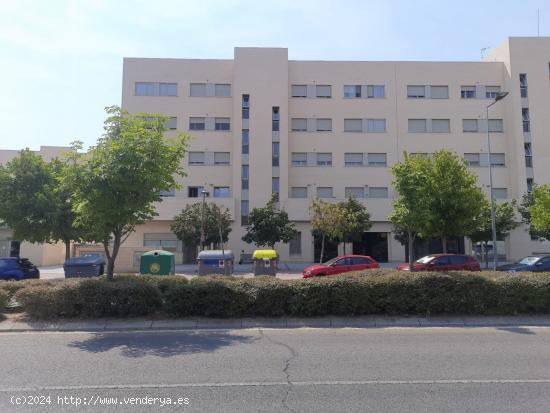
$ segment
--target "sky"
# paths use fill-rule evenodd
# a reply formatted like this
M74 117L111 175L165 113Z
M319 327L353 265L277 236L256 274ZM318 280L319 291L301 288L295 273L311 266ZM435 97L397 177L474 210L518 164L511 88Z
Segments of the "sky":
M0 74L4 82L0 92L0 149L38 148L49 145L64 146L75 140L82 140L87 148L101 136L105 106L121 103L122 57L216 58L232 59L234 46L288 47L290 60L480 60L481 48L495 47L509 36L537 36L537 9L540 9L540 36L550 36L550 3L546 0L464 0L460 1L404 0L289 0L266 1L214 0L0 0Z

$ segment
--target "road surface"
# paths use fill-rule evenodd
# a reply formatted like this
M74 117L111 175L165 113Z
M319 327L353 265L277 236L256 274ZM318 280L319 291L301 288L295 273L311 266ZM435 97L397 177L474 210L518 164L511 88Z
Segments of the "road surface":
M478 328L266 329L232 330L75 333L47 332L1 333L0 412L125 412L159 411L170 412L457 412L550 412L550 328L530 328L518 327ZM43 403L38 405L22 404L30 402Z

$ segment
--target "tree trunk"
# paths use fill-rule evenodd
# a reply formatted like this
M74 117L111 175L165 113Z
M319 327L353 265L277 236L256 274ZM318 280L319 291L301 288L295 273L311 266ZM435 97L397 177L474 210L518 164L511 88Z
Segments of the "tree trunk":
M487 241L484 241L483 245L484 247L484 252L485 268L488 269L489 267L489 258L488 249L488 245Z
M441 252L446 253L447 253L447 238L448 237L444 236L442 238L442 247L443 251Z
M344 239L343 242L343 254L346 255L346 243Z
M324 248L325 240L325 236L323 233L321 243L321 250L320 254L319 263L321 263L323 262Z
M107 279L112 280L114 275L114 270L116 258L118 254L121 242L121 235L115 234L113 241L113 249L111 254L109 248L109 242L104 242L104 248L106 253L107 259Z
M71 241L69 240L64 240L65 248L65 260L67 260L71 258Z
M414 250L414 240L412 235L412 231L408 231L408 243L409 261L409 270L411 271L413 270Z

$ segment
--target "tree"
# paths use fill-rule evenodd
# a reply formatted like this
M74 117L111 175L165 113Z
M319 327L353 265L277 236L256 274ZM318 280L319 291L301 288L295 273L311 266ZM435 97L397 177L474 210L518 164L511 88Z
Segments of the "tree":
M35 243L49 243L62 241L65 245L66 259L70 258L70 245L72 240L78 240L81 236L80 231L74 227L74 215L72 211L72 189L62 183L61 179L64 169L64 163L56 158L47 164L41 157L27 149L20 152L18 156L4 166L0 166L0 218L13 232L13 237L19 240Z
M323 262L325 240L328 239L336 240L340 234L338 226L342 219L342 210L337 204L323 201L316 197L312 202L309 208L310 210L311 222L314 234L318 234L321 238L320 264Z
M200 244L201 213L205 212L203 217L205 241L207 244L214 243L224 243L228 241L229 234L231 231L231 217L228 209L223 210L215 203L204 203L204 212L202 203L195 203L185 206L179 214L174 218L174 222L171 226L172 231L185 245L192 246L196 246ZM221 233L221 242L220 239L220 231Z
M550 240L550 229L546 230L538 230L532 225L531 220L530 208L533 203L533 198L531 193L527 193L523 195L521 204L518 206L518 210L522 218L523 223L529 226L528 230L531 238L535 240L543 241Z
M427 219L427 205L429 194L427 184L431 161L426 157L417 155L411 156L405 152L403 161L395 164L392 168L392 172L394 179L392 183L397 192L398 196L394 203L394 208L389 217L396 231L403 232L407 234L409 257L409 267L412 271L412 264L414 260L414 238L422 231Z
M530 223L534 230L538 232L539 236L544 235L545 240L547 234L550 233L550 184L546 184L544 185L538 185L534 186L531 195L531 199L529 203L528 210L530 217Z
M437 238L442 238L443 252L447 252L447 238L451 236L461 236L468 235L476 231L476 219L481 213L485 204L485 195L477 185L477 176L472 172L468 170L465 161L455 154L446 150L439 150L434 153L433 160L430 161L427 179L424 183L425 187L423 193L426 198L423 202L427 212L425 221L420 232L425 236Z
M370 215L367 210L367 208L354 198L354 197L349 196L345 202L338 203L338 207L342 210L341 216L343 219L339 226L340 228L340 238L344 245L344 254L346 253L345 248L345 243L361 240L363 233L367 231L371 228L372 224L370 221Z
M104 134L86 154L80 156L68 167L69 171L65 178L75 189L73 210L76 214L76 222L78 226L87 230L87 241L99 242L103 244L107 260L107 278L112 279L116 260L120 247L137 226L157 215L155 211L155 202L162 202L161 192L179 187L175 176L183 176L182 160L186 152L188 136L179 132L175 138L164 137L168 117L156 114L130 114L116 106L105 108L108 116L104 124Z
M275 207L276 197L272 197L265 207L259 208L253 208L250 212L248 219L248 224L246 227L246 233L241 239L248 243L253 243L258 246L267 246L273 249L276 242L282 242L287 243L294 238L297 234L293 224L288 220L288 215L285 211L279 210Z
M488 254L487 243L492 240L492 233L491 210L489 201L485 199L483 208L480 215L476 219L476 230L469 235L473 243L482 242L484 246L484 259L486 264L486 268L488 268ZM511 202L502 202L495 205L495 222L497 239L502 239L508 235L510 231L517 227L518 224L515 220L516 201L514 200ZM493 245L494 253L496 253L496 247Z

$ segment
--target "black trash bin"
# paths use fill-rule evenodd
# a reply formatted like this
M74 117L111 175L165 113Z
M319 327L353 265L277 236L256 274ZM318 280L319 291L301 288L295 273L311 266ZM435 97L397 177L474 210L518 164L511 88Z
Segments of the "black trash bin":
M94 255L83 255L83 256L72 258L65 261L64 266L65 278L83 277L94 277L102 275L104 272L105 260L101 257Z

